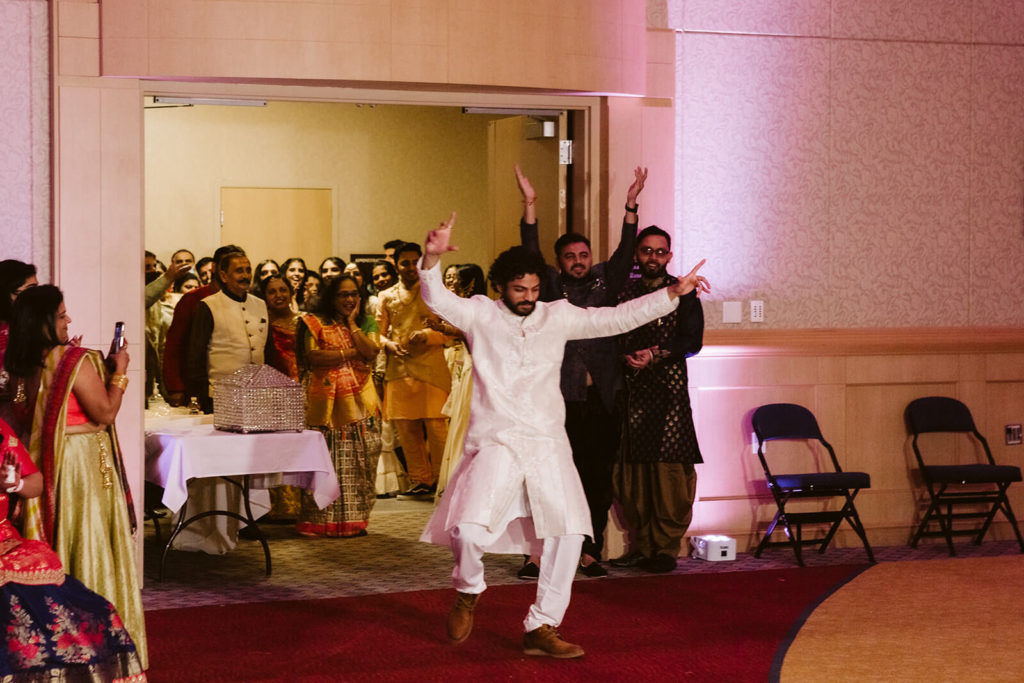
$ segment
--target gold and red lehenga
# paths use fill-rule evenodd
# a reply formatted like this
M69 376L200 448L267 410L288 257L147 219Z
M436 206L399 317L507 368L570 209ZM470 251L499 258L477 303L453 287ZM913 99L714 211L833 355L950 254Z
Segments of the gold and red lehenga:
M13 682L114 681L138 683L146 679L136 648L118 613L109 601L88 589L74 577L66 575L58 555L45 543L22 538L8 518L9 495L0 494L0 590L3 596L0 612L6 627L6 646L0 656L0 680ZM15 450L24 477L37 471L23 446L16 446ZM6 423L0 422L3 442L7 442L13 431Z
M147 666L146 634L135 555L136 547L133 536L137 527L134 509L114 426L89 423L73 394L73 387L79 370L88 362L104 380L107 372L100 353L79 347L57 346L44 356L34 408L29 449L34 465L44 476L44 490L42 496L24 500L23 532L26 538L44 542L54 549L66 573L111 602L115 607L136 646L143 668Z

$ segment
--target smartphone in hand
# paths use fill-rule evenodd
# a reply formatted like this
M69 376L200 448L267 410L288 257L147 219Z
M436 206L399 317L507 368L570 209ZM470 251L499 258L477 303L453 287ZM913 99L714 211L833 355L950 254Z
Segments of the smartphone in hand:
M126 341L124 335L124 321L119 321L115 323L114 334L106 360L107 367L110 372L114 372L114 363L111 357L126 346Z

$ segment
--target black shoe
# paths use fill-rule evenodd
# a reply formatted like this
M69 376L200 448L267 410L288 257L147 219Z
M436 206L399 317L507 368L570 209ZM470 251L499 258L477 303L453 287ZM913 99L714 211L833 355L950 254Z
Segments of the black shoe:
M660 553L651 558L645 559L636 566L643 570L652 573L667 573L673 571L676 567L676 558L662 553Z
M580 564L578 570L579 572L588 577L593 578L608 577L608 571L598 561L594 561L587 565Z
M539 566L536 564L527 560L517 572L517 577L526 580L534 580L539 578Z
M635 551L617 558L612 559L608 562L612 567L621 568L630 568L638 566L643 561L647 559L640 551Z

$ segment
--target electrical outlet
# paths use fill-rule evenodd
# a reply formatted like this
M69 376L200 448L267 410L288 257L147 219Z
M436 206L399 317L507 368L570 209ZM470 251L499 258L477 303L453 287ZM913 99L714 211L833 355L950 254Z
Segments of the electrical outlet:
M1022 445L1022 424L1010 424L1005 426L1005 441L1006 445Z
M752 322L759 323L764 322L764 302L761 300L750 300L750 321Z
M742 306L740 301L724 301L722 307L722 323L741 323L742 319Z

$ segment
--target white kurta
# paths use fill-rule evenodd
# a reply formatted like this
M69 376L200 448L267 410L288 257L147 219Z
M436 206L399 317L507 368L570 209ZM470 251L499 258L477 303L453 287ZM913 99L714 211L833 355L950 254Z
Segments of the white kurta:
M514 522L489 551L501 553L529 553L534 540L570 534L592 535L589 510L564 428L565 408L559 385L564 346L567 340L618 335L672 312L678 303L663 289L612 308L579 308L564 300L537 303L534 311L526 317L511 313L502 302L481 295L464 300L443 287L440 266L420 271L422 297L430 309L464 332L473 360L474 387L464 455L420 540L448 546L450 529L461 523L475 523L491 529L503 520L525 485L533 525Z

